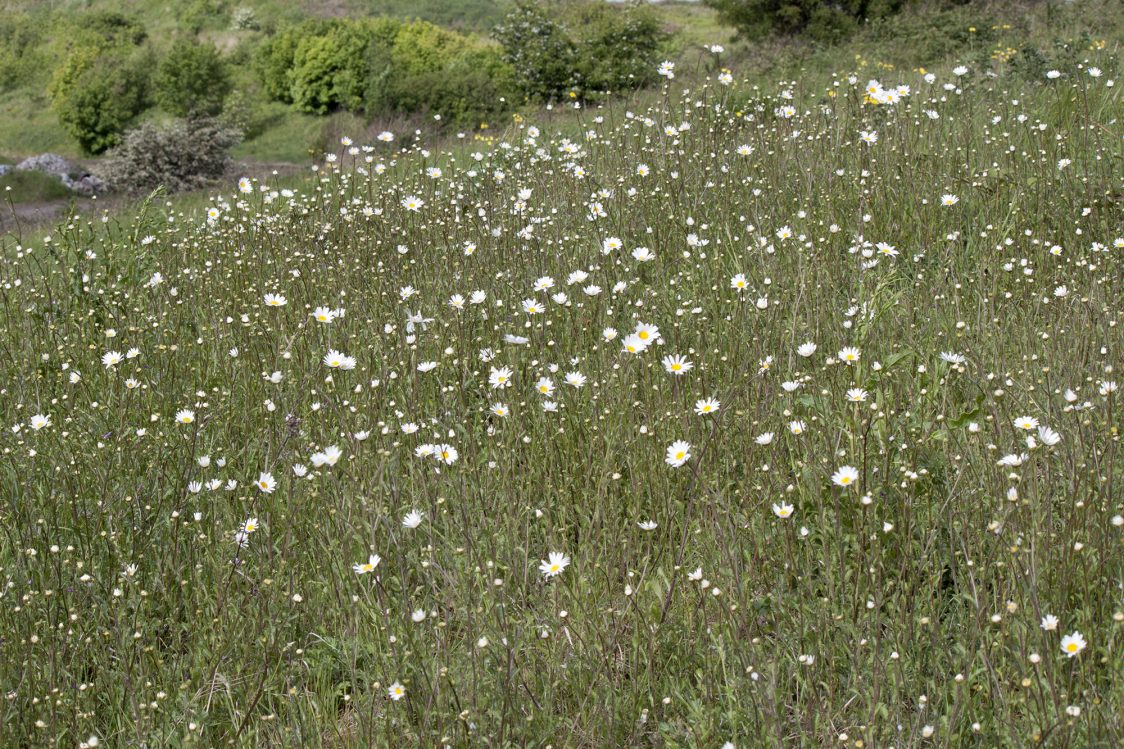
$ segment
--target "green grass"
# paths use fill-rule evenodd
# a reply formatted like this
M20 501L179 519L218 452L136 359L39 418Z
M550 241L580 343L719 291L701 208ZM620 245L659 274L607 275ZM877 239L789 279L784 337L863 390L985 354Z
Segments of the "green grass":
M51 151L73 159L79 156L77 145L60 126L45 96L39 97L32 96L25 89L0 93L0 151L22 157Z
M246 140L233 149L232 154L236 159L251 159L261 161L281 161L295 163L304 163L310 160L310 149L328 120L324 117L301 113L283 104L272 103L268 105L268 123L262 132L254 137Z
M951 57L914 63L877 29L834 52L785 44L770 75L749 68L763 49L730 47L731 85L683 65L668 86L598 110L527 111L522 122L462 141L373 143L371 154L318 160L318 172L144 204L0 241L0 677L4 742L16 746L236 746L584 746L1109 747L1124 741L1124 460L1120 454L1121 286L1124 254L1119 7L1090 5L1030 13L988 9L1047 57L992 57L1008 37L961 41ZM277 121L328 148L345 132L367 144L364 121ZM863 96L868 79L912 87L897 105L874 104ZM659 326L657 341L632 354L621 343L644 324ZM539 572L552 551L571 561L556 577ZM452 445L456 460L418 454L423 445ZM675 440L690 443L681 466L664 460ZM354 370L324 363L334 351L355 357ZM1077 631L1087 646L1070 658L1062 644ZM327 324L311 315L317 307L347 311ZM902 41L927 58L907 20ZM382 557L373 573L355 574L372 552ZM104 354L137 352L106 366ZM692 364L674 375L672 354Z
M0 177L0 194L4 195L5 202L10 195L14 202L21 203L57 200L73 197L74 193L62 184L60 180L55 177L40 172L30 171L12 171Z

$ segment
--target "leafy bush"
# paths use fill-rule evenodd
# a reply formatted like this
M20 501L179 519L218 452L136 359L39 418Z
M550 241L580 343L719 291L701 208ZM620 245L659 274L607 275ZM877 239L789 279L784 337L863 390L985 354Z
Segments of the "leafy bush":
M176 4L176 15L180 29L191 34L197 34L205 28L221 28L227 25L229 13L225 0L192 0Z
M555 99L575 92L588 100L606 92L622 92L641 87L653 79L661 50L668 37L657 18L648 8L640 6L615 7L603 2L582 2L563 5L559 10L548 11L536 4L524 2L518 5L493 32L503 48L506 60L514 69L520 86L528 97L541 100Z
M740 33L750 38L776 34L786 35L805 34L818 41L825 42L838 41L852 33L859 22L884 17L897 12L906 0L704 0L709 5L717 9L723 21L737 28Z
M520 94L513 69L505 62L498 46L421 21L407 22L384 18L353 21L308 22L284 30L260 46L255 63L265 92L272 99L291 103L303 111L321 114L339 110L385 116L428 112L441 114L445 123L457 126L475 125L509 110Z
M465 47L455 54L433 56L425 54L425 47L412 32L403 34L390 50L372 46L370 54L372 72L365 102L366 111L371 114L396 114L431 113L440 114L446 124L453 127L476 127L509 111L520 96L513 69L503 60L501 52L497 47L480 45Z
M179 117L204 115L211 116L218 114L231 90L232 84L228 68L215 46L186 40L176 42L160 65L154 81L155 100L166 112Z
M55 75L50 88L51 101L60 121L69 134L76 139L83 151L90 154L100 153L117 144L122 133L146 105L150 61L148 55L135 53L130 55L118 50L102 51L96 48L88 47L75 50Z
M904 65L927 66L951 57L962 57L971 46L988 50L998 37L995 27L998 21L983 8L969 5L936 8L926 12L910 13L870 20L866 28L866 33L872 41L880 47L880 54Z
M645 86L655 79L662 49L669 36L663 29L660 20L645 6L614 7L605 1L576 3L567 7L566 25L577 44L576 82L587 98L593 93L608 92L624 92Z
M522 3L509 13L493 33L503 48L506 61L513 67L521 88L529 97L540 100L548 100L560 97L573 86L577 63L577 46L560 24L548 17L532 4Z
M147 40L147 32L141 22L124 14L112 11L93 11L69 16L70 23L66 31L68 44L75 46L92 46L102 49L114 47L138 47Z
M244 6L240 6L233 11L231 18L231 28L238 30L260 30L261 26L255 11L252 7Z
M92 12L77 15L70 19L69 54L54 72L48 89L52 105L66 131L76 139L85 153L99 154L119 142L120 136L147 104L149 77L152 62L150 53L141 46L148 37L142 24L123 15L110 12Z
M316 19L298 25L286 27L275 35L269 37L258 47L254 63L254 67L266 93L271 99L287 103L292 103L291 89L292 85L290 73L293 67L296 51L303 39L325 32L330 26L330 22Z
M8 13L0 16L0 92L12 89L24 83L38 73L42 65L41 55L37 47L43 38L43 28L42 19L31 15Z
M111 150L96 169L97 175L115 189L133 193L142 193L161 187L173 192L201 188L210 181L222 177L230 167L229 149L238 143L242 136L239 131L213 118L196 118L175 121L164 127L148 123L126 133L120 145Z
M355 108L361 106L367 71L366 50L374 39L384 38L388 45L401 23L390 19L351 21L313 19L284 29L264 42L258 50L255 66L265 91L271 99L295 104L304 111L323 113L340 106Z
M354 111L362 107L363 95L366 85L366 52L373 36L370 23L335 23L326 34L307 37L298 44L293 57L293 66L290 72L292 102L302 111L323 114L335 108L344 108Z

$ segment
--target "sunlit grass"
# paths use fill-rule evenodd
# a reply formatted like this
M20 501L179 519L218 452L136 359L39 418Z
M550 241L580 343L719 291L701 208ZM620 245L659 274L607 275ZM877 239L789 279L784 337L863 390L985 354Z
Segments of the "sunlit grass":
M0 468L0 647L5 737L14 745L292 746L1113 746L1121 741L1124 533L1118 402L1122 234L1119 64L1111 50L1079 50L1055 78L948 65L930 73L857 71L756 87L743 76L668 80L650 105L528 117L494 137L439 151L397 139L339 144L310 180L245 182L190 205L153 198L132 216L71 220L46 238L5 238L0 273L3 438Z

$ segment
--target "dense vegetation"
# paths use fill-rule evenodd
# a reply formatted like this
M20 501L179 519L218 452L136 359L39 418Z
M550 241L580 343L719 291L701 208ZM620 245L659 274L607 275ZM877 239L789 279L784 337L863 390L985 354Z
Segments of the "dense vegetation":
M804 34L818 42L834 42L850 36L862 22L887 18L900 10L907 0L706 0L707 4L717 9L725 21L748 37L759 37L771 34L793 35Z
M735 65L659 65L660 88L600 108L530 109L495 138L446 149L399 131L337 143L306 180L233 180L202 205L150 199L133 214L67 220L43 236L19 231L0 240L0 582L0 708L5 742L14 746L593 746L1100 747L1124 742L1124 461L1120 454L1121 283L1124 234L1118 5L1008 11L948 59L909 66L818 50L801 60L805 71L766 78ZM953 36L902 19L895 59L932 55ZM998 49L1006 19L1036 31Z
M215 115L253 139L295 116L316 117L342 112L387 122L399 120L427 121L432 129L473 130L495 123L527 102L566 97L587 100L648 85L667 38L655 13L642 7L617 7L595 0L575 0L537 7L493 5L486 14L478 3L451 4L437 16L458 27L443 27L417 17L426 7L411 9L409 21L390 14L406 8L393 3L364 5L362 9L385 14L374 17L326 18L268 3L236 5L220 0L200 0L175 6L173 28L166 27L168 17L146 11L148 5L97 2L69 10L36 2L0 19L0 125L5 93L14 106L47 94L48 109L85 156L105 153L141 122ZM508 30L515 15L542 19L565 41L566 55L549 90L539 85L539 71L511 63L522 59L537 40L490 33L496 24ZM0 152L19 152L19 128L14 129L12 146L0 141Z

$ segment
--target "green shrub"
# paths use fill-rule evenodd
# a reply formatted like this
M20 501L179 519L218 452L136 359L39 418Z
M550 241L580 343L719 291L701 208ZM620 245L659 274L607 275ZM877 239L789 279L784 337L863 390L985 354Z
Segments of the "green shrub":
M185 40L176 42L159 66L154 82L155 99L164 111L179 117L206 115L213 116L222 111L223 105L233 86L228 68L214 45Z
M96 168L96 174L113 188L130 193L145 193L162 186L170 192L198 189L223 176L231 165L229 150L241 140L241 132L213 118L196 118L177 121L162 127L149 122L126 133L120 145L111 150Z
M998 37L995 28L998 21L984 10L974 6L952 6L927 12L903 13L895 16L869 20L865 34L881 48L879 52L887 58L904 65L927 66L951 57L962 57L971 46L989 50Z
M42 67L42 55L38 47L43 37L43 19L35 16L11 13L0 15L0 92L13 89L23 84L38 74Z
M660 21L647 6L614 7L605 1L576 3L567 7L566 25L576 42L576 82L587 98L594 93L609 92L624 92L648 85L656 78L662 50L669 38Z
M413 74L440 70L468 48L469 44L467 37L441 28L425 21L416 21L400 26L392 39L391 54L391 63L397 72L404 74Z
M704 0L707 4L719 11L721 19L738 30L742 35L752 38L773 34L786 35L805 34L817 41L826 42L839 41L852 33L860 22L887 16L897 12L906 0Z
M124 14L112 11L91 11L67 16L69 22L65 37L69 46L92 46L104 49L114 47L138 47L147 40L147 32L141 22Z
M574 85L577 66L577 46L560 25L531 3L521 3L505 17L504 21L492 33L503 49L506 61L512 66L520 86L527 96L539 100L549 100L561 97Z
M228 25L230 13L225 0L191 0L187 2L182 2L176 5L176 16L181 30L191 34L197 34L205 28L223 28Z
M302 111L321 114L340 107L351 110L361 108L366 76L366 52L371 37L365 33L364 25L340 23L334 26L328 34L303 38L295 51L291 73L291 98L295 106Z
M369 51L371 73L365 101L366 112L372 115L429 113L440 114L444 123L451 127L476 127L511 110L519 96L514 70L503 60L501 50L493 46L456 43L457 51L448 50L448 55L428 55L426 44L420 44L416 28L405 31L390 50L375 45ZM429 25L419 22L409 26Z
M375 116L439 113L445 124L458 127L475 126L510 110L520 96L513 68L504 60L499 46L421 21L408 22L382 18L351 21L309 22L286 29L265 42L257 52L255 63L265 94L272 99L291 103L302 111L320 114L341 110Z
M257 50L254 66L265 91L271 99L292 104L292 81L291 74L297 49L303 39L325 33L332 26L331 22L317 19L285 28L278 33L266 39Z
M68 17L67 41L69 52L60 66L53 72L48 91L52 106L65 130L77 141L84 152L92 154L100 153L116 144L125 130L148 104L149 72L152 67L151 54L141 46L148 37L142 24L126 16L111 12L88 12Z
M520 87L528 97L541 100L557 99L575 91L587 100L605 92L622 92L642 87L653 80L663 46L668 37L659 20L648 8L639 6L615 7L603 2L568 3L553 11L532 3L520 3L493 32L503 48L505 59L514 69Z
M97 154L117 144L121 135L145 107L147 99L148 74L151 64L150 56L142 52L128 54L121 50L102 50L87 47L76 49L56 72L50 88L51 101L62 125L86 153Z
M238 30L261 30L261 24L257 17L256 12L252 7L244 6L240 6L235 9L231 15L231 28Z
M273 99L293 104L303 111L322 114L339 107L355 110L361 109L368 76L368 48L373 43L389 46L402 24L394 19L367 19L359 21L309 21L288 28L267 40L258 51L256 67L266 93Z

